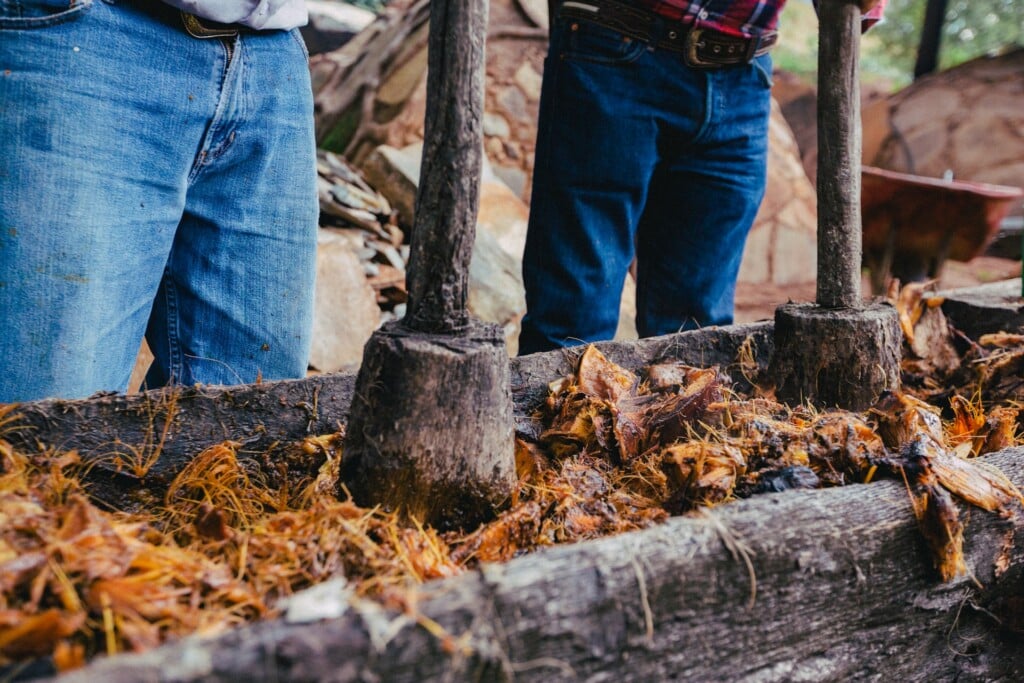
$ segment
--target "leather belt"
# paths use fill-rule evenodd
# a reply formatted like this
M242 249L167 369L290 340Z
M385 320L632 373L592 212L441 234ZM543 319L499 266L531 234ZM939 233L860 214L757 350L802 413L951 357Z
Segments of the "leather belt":
M667 19L651 11L610 0L566 0L559 6L559 16L590 21L655 47L680 52L689 66L697 68L716 68L749 63L756 57L766 54L776 42L778 37L776 32L768 32L757 38L740 38L694 24L685 24Z
M243 28L235 24L225 24L205 19L200 18L192 14L181 11L181 17L182 23L186 31L193 37L202 39L223 38L233 38L239 35Z

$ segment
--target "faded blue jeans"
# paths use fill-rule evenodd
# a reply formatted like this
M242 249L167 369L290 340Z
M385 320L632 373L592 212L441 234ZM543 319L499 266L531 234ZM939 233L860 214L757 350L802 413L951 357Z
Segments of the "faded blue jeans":
M527 307L519 342L520 355L614 337L623 283L635 254L637 262L637 328L642 338L732 321L736 280L747 235L765 192L772 61L766 54L750 64L701 71L687 66L679 52L649 49L646 44L587 21L560 19L556 24L544 72L529 224L523 268Z
M147 377L148 388L173 383L233 384L304 376L310 343L318 211L311 88L305 50L297 31L246 32L233 39L196 39L184 32L178 12L155 0L75 0L0 0L0 403L54 397L82 397L97 391L125 391L144 334L156 359Z

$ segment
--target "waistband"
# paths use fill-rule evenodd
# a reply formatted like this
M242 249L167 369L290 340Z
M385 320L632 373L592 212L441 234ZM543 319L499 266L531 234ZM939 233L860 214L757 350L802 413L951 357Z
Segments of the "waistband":
M680 52L689 66L697 68L717 68L749 63L755 58L768 53L779 37L776 32L770 32L756 38L743 38L729 35L697 23L689 24L670 20L649 10L621 3L614 0L566 0L558 6L558 17L587 20L658 48Z

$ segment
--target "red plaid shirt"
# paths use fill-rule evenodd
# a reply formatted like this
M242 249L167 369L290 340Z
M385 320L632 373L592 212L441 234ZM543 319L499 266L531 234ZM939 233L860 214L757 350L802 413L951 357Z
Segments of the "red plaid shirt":
M689 24L699 21L701 25L735 36L754 37L776 30L779 15L787 0L633 0L636 4L651 10L669 19ZM864 16L864 28L866 29L882 18L886 0L882 1Z

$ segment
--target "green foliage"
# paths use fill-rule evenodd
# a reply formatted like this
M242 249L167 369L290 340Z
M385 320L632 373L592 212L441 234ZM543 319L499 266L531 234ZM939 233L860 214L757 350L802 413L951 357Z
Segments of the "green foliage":
M799 75L810 82L814 82L817 64L818 25L814 10L809 0L795 0L787 3L779 22L779 40L772 52L773 66L778 69Z
M939 69L944 70L980 56L1016 45L1024 45L1024 6L1020 0L950 0L947 7L940 46ZM877 43L878 58L887 60L893 69L909 79L912 75L925 12L926 0L890 0L884 22L870 32Z
M944 23L939 58L939 68L944 70L979 56L1024 44L1024 0L949 0ZM877 25L864 36L861 48L861 71L864 81L887 84L895 90L910 83L920 41L927 0L889 0L884 22ZM776 67L801 75L813 81L817 57L817 23L811 3L806 0L793 0L785 7L780 23L781 42L773 53Z

